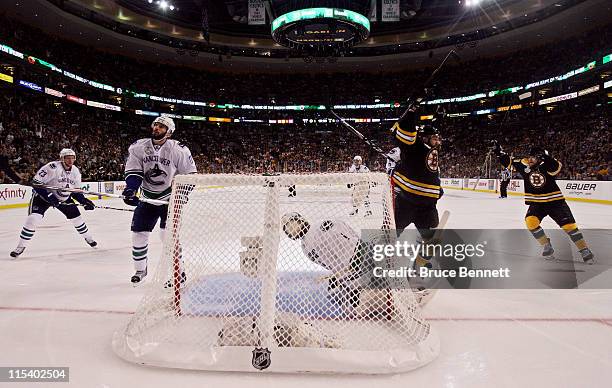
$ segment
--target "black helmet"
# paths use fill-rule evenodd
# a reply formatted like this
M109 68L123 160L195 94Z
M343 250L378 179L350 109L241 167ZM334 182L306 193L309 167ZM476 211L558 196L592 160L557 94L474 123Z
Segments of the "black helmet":
M540 158L544 153L544 149L538 146L533 146L535 147L531 147L528 156L532 156Z
M440 135L439 130L435 127L432 125L426 124L428 125L424 125L420 131L420 134L424 136Z

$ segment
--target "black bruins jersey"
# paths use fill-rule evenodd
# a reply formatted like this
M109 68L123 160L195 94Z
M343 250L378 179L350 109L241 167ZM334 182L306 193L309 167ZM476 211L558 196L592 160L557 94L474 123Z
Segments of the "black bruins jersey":
M555 177L560 171L562 167L561 163L551 157L546 157L535 166L529 167L527 159L516 158L512 159L506 154L501 153L499 157L502 165L508 168L512 165L521 175L524 181L525 203L529 205L541 203L548 203L558 201L566 201L559 187L556 182Z
M433 148L423 142L417 135L415 120L417 115L413 112L408 112L401 120L395 123L392 129L397 144L401 152L401 161L393 172L392 179L395 186L402 190L411 201L418 204L428 205L435 204L441 196L441 183L439 175L439 148Z

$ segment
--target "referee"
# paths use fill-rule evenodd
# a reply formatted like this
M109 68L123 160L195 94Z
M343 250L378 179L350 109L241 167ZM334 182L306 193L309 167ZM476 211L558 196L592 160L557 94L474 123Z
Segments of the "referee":
M500 197L498 198L507 198L507 188L509 184L511 178L511 174L508 168L502 168L500 174Z

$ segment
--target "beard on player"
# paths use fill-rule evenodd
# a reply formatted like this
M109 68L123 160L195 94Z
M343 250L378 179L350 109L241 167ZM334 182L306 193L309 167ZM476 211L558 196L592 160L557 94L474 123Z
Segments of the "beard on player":
M152 139L156 141L161 141L165 139L167 137L168 133L168 127L160 123L155 123L152 127Z

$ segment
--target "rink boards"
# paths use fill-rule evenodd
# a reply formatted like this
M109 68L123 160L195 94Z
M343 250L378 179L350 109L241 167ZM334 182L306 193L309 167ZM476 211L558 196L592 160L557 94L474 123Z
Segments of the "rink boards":
M592 181L558 180L557 182L567 200L612 205L612 181ZM494 194L499 192L499 180L495 179L442 178L442 185L443 189L463 190L490 193ZM0 209L27 207L32 195L31 187L14 184L0 184ZM113 194L120 194L125 187L125 181L118 181L108 182L84 182L82 188L88 190ZM524 195L523 181L519 179L512 179L508 187L508 195Z

